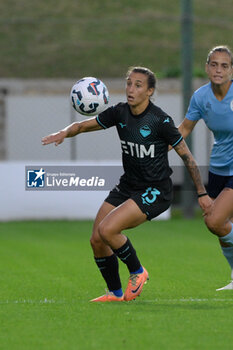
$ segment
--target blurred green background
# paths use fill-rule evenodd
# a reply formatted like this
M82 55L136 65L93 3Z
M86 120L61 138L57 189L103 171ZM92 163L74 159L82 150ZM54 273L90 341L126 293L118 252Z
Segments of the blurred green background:
M121 77L130 65L144 65L150 67L160 77L175 77L180 75L181 38L180 37L181 1L159 0L149 0L145 2L140 0L75 0L48 0L44 1L26 0L0 0L0 43L1 47L0 64L0 77L39 78L68 78L76 76L94 75L100 77ZM220 4L219 0L193 0L193 13L194 55L193 60L195 76L203 76L205 59L209 49L218 44L226 44L231 46L233 25L232 0L223 0Z

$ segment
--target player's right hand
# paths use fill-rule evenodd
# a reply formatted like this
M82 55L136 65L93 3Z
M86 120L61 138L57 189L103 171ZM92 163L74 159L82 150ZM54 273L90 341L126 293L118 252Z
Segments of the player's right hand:
M198 201L201 208L203 212L203 216L205 216L209 214L211 212L213 204L213 200L207 195L199 198L198 197Z
M49 135L42 138L41 143L42 141L42 145L47 145L53 143L55 143L55 146L57 146L62 143L67 135L67 132L63 130Z

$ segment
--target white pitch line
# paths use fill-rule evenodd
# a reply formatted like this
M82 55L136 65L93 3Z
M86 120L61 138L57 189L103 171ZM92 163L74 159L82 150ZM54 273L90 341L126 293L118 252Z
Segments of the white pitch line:
M193 303L220 302L225 302L232 303L233 301L233 297L232 299L220 298L194 298L190 297L190 298L171 299L155 298L157 299L147 300L139 300L145 303L153 303L157 304L166 303ZM43 298L45 299L37 300L28 299L12 300L0 300L0 305L7 304L40 304L38 305L45 304L67 304L77 302L78 304L79 300L68 300L70 301L64 300L59 300L51 299Z
M25 299L15 300L0 300L0 304L47 304L66 303L63 301L57 301L53 299L49 299L45 298L46 299L38 300Z
M233 297L232 299L220 298L189 298L171 299L164 299L160 298L162 299L144 300L142 301L144 302L148 302L153 303L151 302L158 303L163 303L161 302L168 303L180 303L197 302L195 303L202 302L233 302Z

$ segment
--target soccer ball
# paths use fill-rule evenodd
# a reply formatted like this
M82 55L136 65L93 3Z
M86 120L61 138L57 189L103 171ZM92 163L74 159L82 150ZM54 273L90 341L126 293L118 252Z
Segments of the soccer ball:
M88 116L92 116L97 115L102 112L107 108L109 97L108 89L102 81L96 78L92 77L85 77L81 79L74 84L71 90L70 96L72 105L76 111L83 115Z

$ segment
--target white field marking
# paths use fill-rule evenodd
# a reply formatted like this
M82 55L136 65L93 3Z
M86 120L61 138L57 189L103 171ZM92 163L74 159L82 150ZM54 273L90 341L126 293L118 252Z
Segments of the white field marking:
M57 303L61 304L66 302L64 301L57 301L53 299L49 299L46 298L39 300L26 299L12 300L0 300L0 304L59 304Z
M232 303L233 301L233 297L232 299L220 298L194 298L190 297L190 298L171 299L155 298L157 299L147 300L140 300L144 303L152 303L156 304L167 303L193 303L220 302L225 302ZM46 304L67 304L76 302L80 302L77 300L73 300L69 301L65 300L59 300L51 299L43 298L45 299L35 300L30 299L8 300L0 300L0 305L7 304L39 304L37 305Z
M182 303L197 302L195 303L204 302L233 302L233 297L232 299L220 298L194 298L190 297L190 298L170 299L159 299L147 300L143 300L143 302L154 303Z

